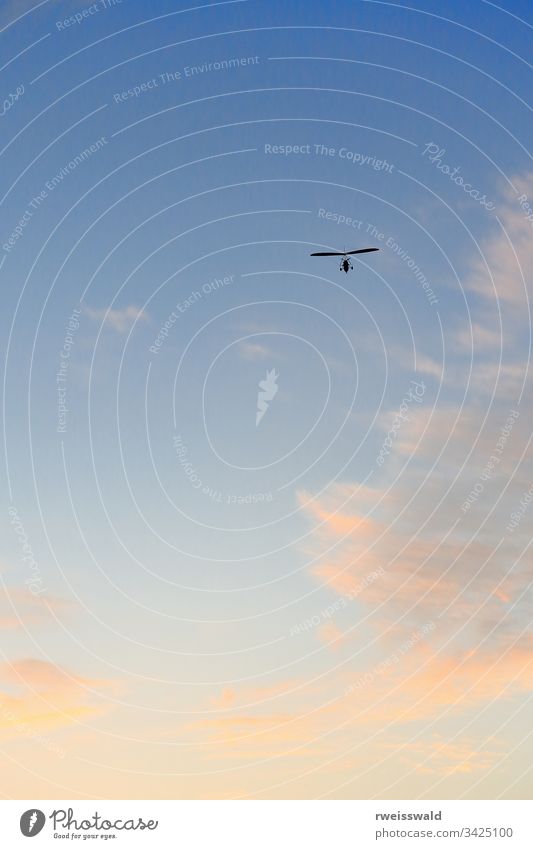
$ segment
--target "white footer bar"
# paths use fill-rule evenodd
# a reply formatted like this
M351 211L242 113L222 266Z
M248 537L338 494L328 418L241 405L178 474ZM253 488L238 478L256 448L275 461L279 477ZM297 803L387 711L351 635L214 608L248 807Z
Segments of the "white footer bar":
M85 801L0 801L1 845L6 847L31 846L37 847L82 845L111 846L182 847L189 849L282 849L289 847L308 849L366 849L370 847L408 847L414 849L457 847L503 847L507 849L533 849L533 804L528 801L275 801L155 801L151 800Z

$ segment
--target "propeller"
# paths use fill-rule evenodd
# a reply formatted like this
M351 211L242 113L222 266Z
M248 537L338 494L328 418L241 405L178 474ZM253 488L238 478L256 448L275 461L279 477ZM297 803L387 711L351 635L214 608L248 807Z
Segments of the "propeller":
M378 248L373 247L351 251L343 252L318 252L310 254L312 256L344 256L364 253L377 251L381 250Z

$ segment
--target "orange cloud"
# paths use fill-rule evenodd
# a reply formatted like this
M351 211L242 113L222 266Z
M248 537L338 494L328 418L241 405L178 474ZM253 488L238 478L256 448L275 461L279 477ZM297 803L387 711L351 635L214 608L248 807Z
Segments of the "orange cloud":
M490 538L485 544L473 534L471 541L463 528L444 539L443 532L412 531L408 524L395 522L400 498L397 489L389 494L383 491L379 508L380 519L370 517L359 510L356 497L348 498L345 484L338 498L335 486L324 499L311 499L307 493L299 497L309 518L320 521L306 542L306 553L313 558L312 574L344 598L355 599L373 613L380 630L402 619L404 628L411 628L413 624L438 619L445 610L447 616L440 623L441 633L472 617L477 632L483 634L505 615L501 602L513 598L517 602L509 611L509 618L498 631L499 637L505 630L522 629L524 618L530 614L527 608L527 588L532 578L533 564L530 559L512 569L513 562L505 548L496 549ZM375 580L367 581L368 574L376 574ZM358 492L355 483L351 491ZM352 511L347 513L347 503Z
M493 745L489 748L477 745L475 740L471 738L465 738L452 742L448 742L437 735L431 739L413 743L405 743L399 742L387 744L383 748L396 751L401 750L400 759L407 763L415 772L424 775L447 776L455 774L470 774L489 770L501 759L504 752L502 745Z
M237 760L250 761L280 759L287 759L287 764L292 765L295 758L323 757L327 747L320 741L319 723L327 711L323 709L311 716L302 716L296 712L288 713L272 713L255 715L242 712L230 717L199 720L189 724L185 730L189 736L191 732L201 736L199 742L205 758L212 760L233 761Z
M510 699L533 691L533 641L529 639L503 650L458 652L452 655L432 653L427 645L422 644L407 654L400 663L387 665L380 674L358 676L347 691L348 704L356 708L354 722L372 724L382 727L387 724L395 725L425 720L442 715L446 711L453 715L467 712L497 701Z
M533 641L529 640L502 651L472 651L437 654L423 641L396 661L376 666L366 674L339 672L336 681L340 695L332 700L324 688L321 694L322 703L313 710L277 712L255 714L237 710L230 716L203 719L189 724L183 729L189 741L194 737L205 759L232 762L237 760L246 762L282 760L284 771L299 773L297 763L302 757L314 761L317 769L335 773L347 758L357 766L357 752L365 749L367 761L371 751L374 762L380 749L390 753L391 760L407 761L415 771L443 775L480 772L491 768L499 757L499 747L476 746L466 738L449 744L434 736L428 743L401 744L395 736L402 727L423 729L423 724L446 716L455 717L478 711L493 702L520 698L533 691Z
M318 638L324 643L334 649L338 649L345 638L343 632L332 622L328 622L318 629Z
M251 706L260 705L265 702L288 693L301 685L301 682L295 679L291 679L268 686L260 687L244 687L242 686L238 688L226 687L217 695L211 697L210 702L216 708L224 710L237 705L244 706Z
M0 629L12 629L27 626L44 624L54 622L54 616L60 617L72 611L75 607L75 603L69 600L55 597L48 594L41 596L32 594L28 589L14 588L0 589Z
M232 688L227 687L223 689L219 695L211 697L211 703L214 707L224 709L228 708L234 705L236 698L236 691Z
M0 731L9 736L16 735L22 728L38 730L44 728L54 728L68 725L77 720L87 719L103 714L110 706L105 697L110 690L116 690L116 682L111 681L85 678L51 663L34 659L25 659L12 663L5 663L0 666L0 681L19 692L15 695L0 691Z

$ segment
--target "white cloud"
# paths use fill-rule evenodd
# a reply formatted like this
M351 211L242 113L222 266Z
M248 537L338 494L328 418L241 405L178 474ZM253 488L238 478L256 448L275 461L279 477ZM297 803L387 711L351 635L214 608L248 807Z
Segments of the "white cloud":
M259 343L243 342L240 345L240 352L243 358L251 360L257 359L272 358L274 355L270 348Z
M101 321L117 332L123 334L127 332L135 321L149 321L149 317L147 313L140 308L134 305L129 305L121 309L97 309L86 307L84 311L88 316L96 321Z
M527 212L519 200L525 196L533 208L533 171L513 176L512 181L516 189L516 194L509 186L502 192L501 199L496 209L496 214L502 224L480 243L483 257L477 257L472 264L471 271L466 280L466 288L490 300L497 299L505 304L524 307L531 292L531 282L533 278L533 222L528 220Z

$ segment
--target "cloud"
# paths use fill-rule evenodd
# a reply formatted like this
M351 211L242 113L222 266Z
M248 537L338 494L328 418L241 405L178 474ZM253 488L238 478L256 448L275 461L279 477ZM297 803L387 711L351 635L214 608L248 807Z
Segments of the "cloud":
M240 705L250 706L255 705L259 705L283 695L284 695L297 687L302 683L295 679L291 679L268 686L260 687L237 687L239 688L227 687L223 688L221 692L211 698L210 702L213 707L223 710Z
M235 704L236 698L236 691L232 688L227 687L223 689L220 694L216 695L211 698L211 704L216 708L225 709L231 707Z
M117 691L117 682L86 678L49 662L28 658L0 665L0 687L9 689L0 689L0 732L7 737L14 736L29 728L36 732L42 729L52 729L100 716L110 708L105 694Z
M324 747L310 742L318 734L318 728L314 726L319 717L307 718L296 712L284 713L271 712L258 715L240 711L233 716L199 720L189 724L186 729L187 733L193 732L201 735L199 739L208 742L209 746L204 748L204 755L211 760L241 760L250 761L289 757L291 764L294 758L305 758L324 755Z
M74 602L47 594L43 596L35 595L27 589L17 588L5 588L0 590L0 629L12 629L44 624L52 624L55 620L55 616L59 617L72 611L75 607Z
M516 418L517 391L522 385L523 369L521 365L509 365L498 370L498 365L487 364L479 368L471 385L495 396L489 407L480 396L475 395L461 403L444 400L438 406L420 405L410 407L406 419L401 421L395 432L389 454L384 458L383 470L396 473L409 459L411 473L429 466L442 496L445 480L459 484L479 475L502 438L502 428L510 431L503 439L500 461L495 469L495 476L501 473L507 463L513 465L521 457L529 437L527 425L528 411L526 397L520 406L519 416ZM396 414L393 410L379 416L377 426L383 435L387 434ZM409 481L404 474L396 488L396 501L404 498ZM430 488L432 482L427 480L424 489ZM508 422L511 414L515 417L510 426ZM498 390L493 391L498 378Z
M412 377L416 377L419 375L425 375L436 378L439 382L442 377L444 368L442 362L439 362L427 354L423 352L417 347L416 351L395 345L392 345L387 348L390 360L404 369ZM372 354L376 353L372 350Z
M239 350L242 357L247 360L265 359L267 358L272 359L275 355L273 351L266 346L259 343L253 343L246 341L240 343Z
M518 398L522 390L527 384L528 370L531 371L531 365L526 361L515 363L502 363L492 362L476 363L473 369L470 381L469 388L476 392L486 395L496 394L499 402L506 398L512 400Z
M288 760L313 757L323 757L327 749L333 753L334 749L316 741L323 718L332 713L330 707L321 707L309 716L304 716L298 706L302 704L309 705L309 695L321 700L322 694L320 686L307 683L302 680L289 679L263 687L240 686L233 688L225 688L210 702L225 712L221 715L209 715L185 724L179 731L189 743L196 741L203 756L210 760L246 761L269 760L291 756Z
M481 242L482 257L477 257L473 260L465 285L466 289L475 293L490 301L497 299L507 305L526 308L527 296L531 297L531 282L533 278L533 235L532 222L527 219L526 211L521 207L520 198L525 196L531 205L533 201L533 171L512 176L511 180L516 188L516 192L507 184L502 192L495 212L502 224Z
M503 345L503 339L502 332L490 328L477 322L473 322L470 326L461 328L455 331L453 335L453 343L462 352L466 353L488 350L493 353L498 353Z
M312 708L306 699L306 711L294 709L255 713L236 709L228 716L196 720L181 729L189 743L193 740L206 761L246 762L252 764L260 759L264 771L268 762L280 759L276 774L292 774L295 781L300 778L298 762L307 759L321 772L333 773L342 771L345 760L355 757L359 768L366 758L370 765L379 766L379 751L391 764L407 762L414 772L442 775L479 773L491 769L505 754L505 744L476 745L474 740L464 736L445 743L435 732L425 731L425 724L448 717L476 716L486 706L524 697L533 691L533 641L528 638L516 644L495 650L437 652L423 639L402 656L397 647L399 661L390 663L381 662L363 672L344 668L336 673L337 698L329 698L330 692L325 686L319 695L321 702ZM421 736L411 740L415 730Z
M370 683L365 685L363 676L356 680L362 682L360 687L355 686L349 697L362 713L356 720L378 725L386 723L401 724L433 719L447 711L452 715L471 713L496 701L509 701L515 697L533 692L533 643L531 637L525 637L514 645L463 651L435 653L429 646L422 642L403 659L402 663L385 670L382 675L374 675Z
M149 317L147 313L140 308L134 305L129 305L121 309L96 309L85 306L84 311L91 319L102 322L120 334L124 334L129 331L133 323L137 321L149 321Z
M335 650L340 647L345 638L343 631L336 626L334 622L328 622L319 628L318 633L318 637L320 641Z
M442 377L443 371L443 364L436 361L427 355L426 355L417 350L416 361L416 370L417 374L423 374L437 378L439 381Z
M420 623L438 622L440 633L452 631L471 618L470 631L482 637L500 623L493 641L524 628L531 616L531 601L528 588L533 572L533 558L526 554L520 563L514 563L506 547L496 548L492 539L469 533L463 525L456 533L446 533L430 527L419 529L405 521L400 524L396 520L400 507L409 500L408 489L399 494L400 486L388 492L383 490L372 514L357 502L358 487L354 483L352 495L345 484L339 491L333 486L325 497L313 500L308 493L300 493L300 503L314 528L305 546L306 554L314 560L310 574L338 594L356 602L357 609L366 608L378 633L388 629L390 641L398 628L405 632ZM420 494L421 505L428 506L441 495L442 485L437 484L436 493ZM377 574L376 580L368 581L368 574ZM446 516L439 515L438 520L446 525ZM455 502L455 517L460 512ZM465 517L466 528L471 518Z
M401 759L415 772L423 775L448 776L455 774L471 774L489 770L503 757L505 747L492 741L488 749L484 743L478 744L476 740L470 737L463 737L450 743L437 734L430 738L419 742L407 743L396 742L384 745L384 749L392 749L396 751L401 748Z

